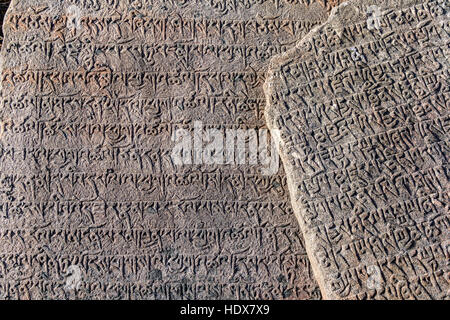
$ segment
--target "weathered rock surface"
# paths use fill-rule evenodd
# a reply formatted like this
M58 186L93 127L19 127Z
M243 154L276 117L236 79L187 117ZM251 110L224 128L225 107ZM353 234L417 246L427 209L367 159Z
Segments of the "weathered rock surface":
M3 34L2 29L3 31L2 25L4 17L5 14L10 2L10 0L0 0L0 48L3 41Z
M8 12L5 23L5 41L2 49L0 167L0 297L10 299L82 298L126 299L318 299L321 295L312 274L299 229L290 205L284 173L280 171L270 176L261 173L259 164L224 165L199 163L179 166L173 162L174 132L181 128L192 134L196 120L222 133L227 129L257 129L265 127L263 82L269 58L290 48L313 27L326 21L330 3L325 1L304 5L313 1L269 0L256 1L200 0L66 0L14 0Z
M373 1L361 0L343 4L334 10L327 22L313 31L293 49L273 59L265 87L267 99L266 118L273 135L278 135L281 143L280 151L287 175L293 207L302 229L312 266L324 297L330 299L449 299L449 175L448 171L449 143L449 1Z

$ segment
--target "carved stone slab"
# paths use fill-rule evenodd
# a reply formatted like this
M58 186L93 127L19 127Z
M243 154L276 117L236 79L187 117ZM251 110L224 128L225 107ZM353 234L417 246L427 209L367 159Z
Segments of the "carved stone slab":
M220 164L192 160L178 166L172 157L178 131L196 140L195 130L215 129L219 134L229 130L265 130L263 85L269 57L286 51L312 28L327 20L327 12L336 1L282 0L191 0L65 0L15 0L12 4L5 21L5 41L2 50L0 168L0 297L10 299L82 298L91 299L319 299L320 292L312 274L300 231L289 202L285 175L281 169L270 175L262 174L260 163Z
M7 10L10 0L0 0L0 48L3 41L2 23L3 23L4 16Z
M287 174L292 203L304 235L308 253L324 297L330 299L449 299L449 175L448 171L449 143L449 1L363 1L346 2L334 10L327 22L313 31L293 49L273 60L265 87L268 103L266 110L267 121L272 133L280 138L280 151Z

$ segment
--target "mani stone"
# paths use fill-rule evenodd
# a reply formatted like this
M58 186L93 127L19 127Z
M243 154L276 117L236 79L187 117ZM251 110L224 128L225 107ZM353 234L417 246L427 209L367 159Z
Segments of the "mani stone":
M295 48L273 59L265 87L267 99L266 118L273 135L280 140L280 151L287 175L292 204L303 233L307 251L324 299L449 299L449 175L448 171L449 143L449 36L448 1L363 1L346 2L333 10L328 21L300 41Z
M271 175L262 174L260 164L221 165L199 163L176 165L171 157L175 144L174 135L180 128L191 134L197 126L223 132L227 130L265 130L263 86L266 68L272 56L286 51L313 28L325 22L335 1L285 0L198 0L192 1L168 0L14 0L5 19L5 39L1 54L0 221L0 298L13 299L321 299L321 293L312 273L302 237L290 204L285 173L281 170Z

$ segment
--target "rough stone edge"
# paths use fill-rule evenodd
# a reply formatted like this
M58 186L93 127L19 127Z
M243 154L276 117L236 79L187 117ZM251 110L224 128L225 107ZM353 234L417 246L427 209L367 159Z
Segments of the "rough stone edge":
M11 0L7 9L4 15L3 20L1 27L3 32L3 37L2 42L0 45L0 142L5 131L6 121L4 117L3 100L4 96L3 87L3 72L5 64L6 49L6 45L9 41L8 40L8 31L5 27L7 23L7 19L15 7L17 2L21 0Z
M324 23L314 28L305 36L297 42L296 46L285 52L276 56L272 57L267 70L267 77L263 86L266 100L265 115L266 124L273 137L279 146L283 146L283 142L279 134L278 129L274 127L273 118L274 111L271 102L271 96L274 90L273 85L275 80L274 75L274 70L292 57L299 53L299 51L304 43L311 40L315 36L325 27L333 22L334 20L339 18L338 15L339 10L352 3L359 2L356 0L349 0L332 9L328 18ZM290 164L286 156L278 149L279 155L282 161L286 173L291 202L296 218L299 224L305 240L305 248L311 264L314 275L322 293L323 299L328 300L333 300L338 298L329 294L325 280L325 276L318 263L314 255L312 243L313 239L305 232L306 228L302 216L303 208L297 205L297 201L295 201L295 188L294 169Z
M2 25L3 35L3 42L0 47L1 48L0 53L0 75L2 75L4 68L4 59L7 41L8 39L7 34L8 36L8 31L5 27L7 23L7 19L8 17L16 6L17 2L21 0L12 0L9 4L8 8L5 13ZM3 96L2 91L3 93L2 86L2 81L0 81L0 96L1 98ZM0 110L1 112L1 107ZM1 123L1 118L0 121Z

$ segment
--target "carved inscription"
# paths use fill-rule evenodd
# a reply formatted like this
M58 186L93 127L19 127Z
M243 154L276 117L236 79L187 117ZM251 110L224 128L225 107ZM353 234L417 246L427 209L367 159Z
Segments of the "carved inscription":
M270 130L279 130L280 151L287 174L292 203L301 226L312 265L324 297L334 299L449 299L449 173L448 169L450 120L449 115L449 2L437 0L421 1L361 1L349 1L335 9L326 23L309 34L293 49L273 60L265 87L267 98L266 116Z
M195 124L201 122L205 128L223 132L227 130L263 130L265 98L262 87L270 57L285 52L310 30L326 21L329 9L340 1L280 0L141 0L15 0L5 19L5 41L2 49L3 67L1 75L0 202L0 298L13 299L81 298L90 299L319 299L321 295L312 273L299 228L289 202L286 179L282 169L271 175L262 175L259 164L226 165L195 163L180 166L173 162L174 135L181 129L190 134L195 132Z

